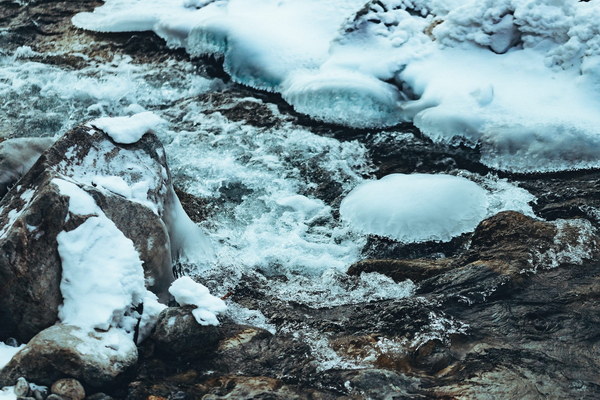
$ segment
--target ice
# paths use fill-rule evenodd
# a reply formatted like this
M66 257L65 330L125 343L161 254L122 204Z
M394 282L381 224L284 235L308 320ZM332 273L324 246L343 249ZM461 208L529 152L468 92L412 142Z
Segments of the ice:
M600 13L598 2L531 0L381 1L371 2L364 6L362 1L266 0L251 2L236 0L210 2L156 1L127 3L123 0L110 0L92 13L80 14L73 19L76 26L97 30L153 30L172 46L186 48L191 55L211 54L223 57L224 69L237 82L260 89L279 92L298 111L319 120L359 128L391 126L406 120L412 121L434 141L480 146L483 163L496 169L520 172L541 172L599 167L600 163L600 95L600 30L597 23Z
M196 307L192 311L193 316L200 325L218 325L219 323L216 314L224 312L227 308L223 300L211 295L206 287L201 284L196 282L186 275L174 281L169 289L169 291L180 305L192 305Z
M343 219L348 222L353 229L363 233L377 235L408 243L430 241L447 241L464 233L471 232L485 218L504 210L511 209L533 214L527 203L534 199L532 195L503 181L490 185L489 178L487 184L491 186L489 191L483 186L464 177L440 174L390 174L376 181L368 181L356 187L341 203L340 212Z
M134 115L121 117L103 117L89 122L89 125L94 126L108 134L116 143L127 144L131 144L139 141L144 134L155 129L167 122L152 112L143 112Z

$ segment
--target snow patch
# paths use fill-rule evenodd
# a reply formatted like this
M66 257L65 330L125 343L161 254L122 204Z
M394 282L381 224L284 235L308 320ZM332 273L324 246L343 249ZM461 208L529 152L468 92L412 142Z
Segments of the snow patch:
M122 117L105 117L93 120L88 125L93 126L105 132L117 143L126 144L131 144L139 141L144 134L157 128L167 122L152 112L143 112L134 115Z
M11 346L4 343L0 341L0 370L2 370L19 350L25 347L25 345L15 346Z
M196 307L192 311L193 316L200 325L218 325L219 323L216 314L224 312L227 308L224 301L210 294L208 289L203 285L192 280L190 277L184 276L174 281L169 289L169 291L180 305L192 305Z

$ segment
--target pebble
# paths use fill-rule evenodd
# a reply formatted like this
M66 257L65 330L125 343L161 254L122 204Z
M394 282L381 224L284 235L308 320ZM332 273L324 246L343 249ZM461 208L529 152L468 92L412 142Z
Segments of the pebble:
M19 377L14 387L14 394L18 397L27 397L29 393L29 384L25 378L23 377Z
M83 400L86 396L84 388L82 384L78 380L70 378L62 379L57 381L52 385L51 390L52 393L58 395L62 398L66 400Z

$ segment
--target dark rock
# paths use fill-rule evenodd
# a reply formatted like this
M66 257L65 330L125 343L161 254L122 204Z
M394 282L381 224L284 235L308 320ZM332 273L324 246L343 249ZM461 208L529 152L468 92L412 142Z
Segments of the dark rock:
M112 397L104 393L100 392L86 397L86 400L114 400Z
M371 259L359 261L348 268L348 275L360 275L361 273L376 272L388 276L398 282L409 279L415 282L419 282L430 277L441 274L450 269L451 259L444 258L436 260L426 259L403 260L389 259L375 260Z
M53 383L51 387L51 392L64 398L67 400L82 400L86 397L85 390L83 386L78 380L70 378L64 378L66 379L61 379Z
M102 131L80 127L69 132L46 151L28 173L7 194L0 203L0 249L0 339L13 336L24 342L56 321L58 306L63 302L59 286L61 277L61 262L56 246L56 237L61 231L74 229L85 220L72 218L68 221L68 200L51 181L55 178L64 178L74 181L92 195L102 210L133 243L141 258L150 290L166 298L168 286L173 279L171 245L169 239L175 236L169 229L171 210L177 200L172 190L164 152L157 137L148 133L136 144L122 145L114 143ZM164 218L162 219L148 207L103 188L92 186L92 177L99 176L119 176L131 184L147 180L149 185L148 200Z
M205 356L215 349L222 336L221 328L217 326L205 326L198 324L191 312L194 307L169 307L160 313L155 330L151 337L156 347L156 351L164 357L169 358L177 358L192 359Z
M68 400L57 394L51 394L45 399L48 400Z
M57 324L41 332L30 341L25 348L21 349L0 372L0 386L12 385L18 376L26 376L32 381L46 385L51 385L59 379L70 377L75 378L83 382L88 386L97 388L114 383L130 368L136 363L138 356L137 350L135 346L125 333L117 329L113 329L107 332L86 333L78 328L73 326ZM115 348L115 343L120 344Z

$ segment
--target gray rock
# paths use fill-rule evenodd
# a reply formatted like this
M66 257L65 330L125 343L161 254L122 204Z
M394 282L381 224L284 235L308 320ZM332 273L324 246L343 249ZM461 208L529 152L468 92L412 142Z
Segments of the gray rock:
M75 378L89 386L98 388L116 382L122 375L126 371L136 363L138 355L136 346L121 330L112 329L107 332L87 333L77 327L57 324L39 333L22 349L15 356L0 372L0 386L7 386L13 384L18 376L26 376L31 380L46 385L51 385L58 380L67 377Z
M105 393L99 392L92 395L86 397L86 400L113 400L113 398Z
M43 152L54 143L54 139L50 138L17 138L10 139L0 142L0 198L4 196L8 191L32 166Z
M14 392L17 397L27 397L30 391L29 383L27 381L24 377L19 377L16 382L15 386L14 387Z
M74 229L82 222L82 218L68 217L68 198L61 195L56 185L51 182L53 178L65 178L75 182L92 196L105 213L125 235L132 240L142 259L148 287L164 299L168 298L167 288L173 279L171 245L170 237L175 237L168 225L173 219L173 208L180 205L174 193L162 145L155 135L147 134L137 143L126 145L115 144L103 131L80 126L66 134L44 153L27 174L7 194L0 203L0 331L0 339L12 336L24 342L56 322L58 306L63 302L60 290L61 262L56 246L56 237L61 231ZM148 185L147 199L141 199L144 205L96 184L96 176L119 176L131 185L141 181Z
M68 400L57 394L51 394L45 399L48 400Z
M61 379L52 384L51 389L52 394L58 395L68 400L83 400L86 396L85 390L82 384L78 380L70 378L64 378L66 379Z

